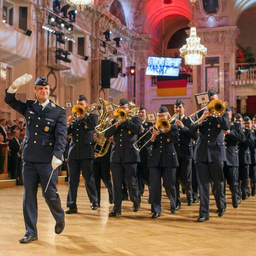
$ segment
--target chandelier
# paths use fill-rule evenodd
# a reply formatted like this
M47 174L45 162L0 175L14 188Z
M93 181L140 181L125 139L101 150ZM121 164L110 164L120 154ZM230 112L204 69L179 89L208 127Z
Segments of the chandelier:
M68 0L67 3L68 1L71 5L75 5L79 11L81 11L85 9L87 5L91 4L93 1L94 0Z
M196 1L197 0L191 0L192 4L192 19L189 37L186 40L186 44L181 47L183 48L180 48L180 56L184 58L185 58L185 64L188 65L201 65L203 57L205 57L207 53L207 48L203 45L200 42L201 38L197 36L196 28L194 24L194 5Z

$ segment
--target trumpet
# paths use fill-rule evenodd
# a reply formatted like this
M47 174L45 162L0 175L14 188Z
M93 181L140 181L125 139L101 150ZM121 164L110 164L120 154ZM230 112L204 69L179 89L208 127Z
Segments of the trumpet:
M81 105L74 105L72 109L72 113L76 119L80 119L79 120L84 118L86 116L84 115L89 115L90 113L96 109L97 105L97 103L94 103L90 105L85 106L87 107L85 108Z
M193 118L200 112L206 110L208 110L213 117L218 117L223 116L226 110L226 106L229 104L226 102L224 102L218 99L214 100L212 100L208 105L195 112L189 116L188 116L191 122L194 124L198 122L198 119L197 121L193 121Z
M150 142L151 138L148 140L139 148L137 144L138 144L138 142L144 138L150 131L151 134L153 129L154 129L160 132L158 133L167 133L170 131L171 127L171 123L178 118L179 114L180 113L176 113L168 119L161 118L156 121L155 125L150 127L148 131L137 140L133 145L133 146L136 150L140 152L146 145Z

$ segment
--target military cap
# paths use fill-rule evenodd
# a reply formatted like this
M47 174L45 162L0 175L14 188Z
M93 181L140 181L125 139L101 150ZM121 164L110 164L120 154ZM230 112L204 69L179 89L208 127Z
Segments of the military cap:
M248 121L252 120L247 116L245 116L244 119L244 121L248 122Z
M158 113L168 113L169 112L167 108L165 106L161 106L158 111Z
M184 107L184 102L182 100L178 99L177 99L174 104L175 105L183 105Z
M230 107L227 106L226 109L226 111L230 112L231 111L232 111Z
M87 98L83 95L79 95L77 101L87 101Z
M213 89L210 89L209 88L208 93L210 97L216 95L217 94Z
M122 106L126 104L129 104L129 102L126 98L122 98L121 100L120 98L119 105Z
M44 77L38 77L34 85L37 86L35 85L45 86L49 85L46 78Z
M241 114L237 113L234 118L237 119L238 119L242 118Z
M144 105L140 105L139 110L145 110L145 109Z

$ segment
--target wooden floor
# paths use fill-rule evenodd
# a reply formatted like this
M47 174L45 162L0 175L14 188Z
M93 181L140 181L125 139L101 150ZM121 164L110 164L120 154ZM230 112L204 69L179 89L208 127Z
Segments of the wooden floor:
M217 256L226 255L256 255L256 197L251 197L240 205L238 209L232 209L230 194L227 199L227 210L224 216L220 218L215 212L216 208L213 198L211 199L210 214L210 220L204 223L195 222L198 216L199 203L187 207L182 194L182 208L174 215L170 214L170 208L167 198L163 195L163 209L161 217L157 219L151 219L150 206L147 202L147 193L143 196L140 212L134 213L131 208L133 204L129 201L123 202L123 215L116 218L108 218L108 214L112 207L108 203L108 197L106 189L102 189L102 201L101 206L97 211L92 211L82 183L80 183L78 197L78 214L66 215L66 227L63 233L55 236L54 229L55 223L41 195L41 190L38 195L39 207L39 219L38 224L39 240L28 244L21 244L17 241L24 233L24 227L22 211L22 201L23 187L20 186L0 189L0 225L1 229L0 236L0 255L8 256L15 255L21 256L38 255L45 256L56 255L60 256L69 255L167 255L181 256L192 255L212 255ZM66 198L68 186L61 183L58 187L63 206L66 210Z

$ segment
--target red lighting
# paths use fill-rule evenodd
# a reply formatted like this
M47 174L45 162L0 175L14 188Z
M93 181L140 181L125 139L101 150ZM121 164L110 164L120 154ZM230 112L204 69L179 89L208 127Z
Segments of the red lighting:
M130 69L130 75L135 75L135 66L131 66Z

